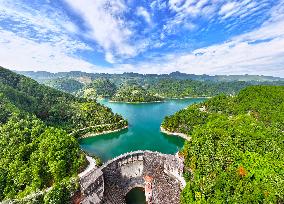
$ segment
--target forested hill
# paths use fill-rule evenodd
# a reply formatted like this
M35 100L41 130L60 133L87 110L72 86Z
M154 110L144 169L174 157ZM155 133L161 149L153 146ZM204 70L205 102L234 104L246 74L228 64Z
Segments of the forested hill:
M92 79L101 78L106 78L110 79L119 78L158 78L162 79L166 78L187 80L208 81L222 82L243 81L253 81L264 82L271 81L269 82L275 81L279 81L284 80L283 78L277 77L258 75L218 75L212 76L204 74L202 75L189 74L183 73L177 71L169 74L148 74L130 73L116 74L94 73L88 73L79 71L63 72L53 73L42 71L36 71L38 72L30 71L22 71L17 73L19 73L30 77L36 80L42 81L50 79L63 78L80 78L84 77Z
M104 130L104 124L106 128L112 128L116 129L126 125L126 123L120 115L113 114L109 108L99 104L95 100L78 98L70 94L62 92L52 88L42 85L31 79L14 73L4 68L0 68L0 82L1 92L6 99L21 110L34 114L48 125L59 127L69 132L73 132L83 128L90 127L90 129L86 129L83 131L100 132ZM99 126L96 129L95 126Z
M191 106L186 109L180 111L170 117L166 117L161 126L169 131L185 133L191 137L191 141L187 142L181 152L185 158L185 175L187 179L187 186L183 191L181 197L182 203L284 203L284 142L284 86L253 86L243 89L240 93L233 97L222 95L212 98L201 104Z
M134 83L148 91L147 95L144 90L139 92L141 93L138 97L149 98L148 96L157 96L161 98L173 98L196 97L211 97L223 93L229 95L234 95L247 86L256 85L284 85L284 79L277 77L250 75L215 76L186 74L178 72L174 72L170 74L142 74L134 73L112 74L76 72L63 72L59 73L37 72L21 72L26 75L33 78L42 83L60 90L80 96L93 98L100 97L112 97L119 91L124 91L127 85ZM123 101L132 101L132 99L124 97ZM134 87L128 86L128 89ZM143 91L145 95L141 95ZM140 100L134 100L138 102Z
M160 101L164 100L160 97L156 96L153 94L152 94L142 87L136 84L126 84L122 86L121 86L111 99L113 101L118 101L134 103L141 102L150 102Z
M50 190L29 203L69 203L71 194L78 186L71 178L77 175L86 163L84 155L81 152L78 141L74 136L79 136L87 132L101 132L105 130L111 130L120 128L125 126L128 123L119 115L112 113L110 109L97 103L93 100L81 99L69 94L61 92L49 87L42 85L31 79L14 73L4 68L0 67L0 201L15 198L21 198L38 191L52 187ZM25 200L21 203L28 203Z

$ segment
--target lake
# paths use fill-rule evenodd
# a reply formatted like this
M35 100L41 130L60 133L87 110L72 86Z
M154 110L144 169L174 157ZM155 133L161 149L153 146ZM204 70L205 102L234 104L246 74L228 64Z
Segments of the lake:
M92 155L98 156L103 160L103 162L127 152L139 150L146 150L157 151L162 153L175 154L183 145L184 141L181 137L167 135L160 132L160 125L165 116L173 114L177 111L182 109L193 103L199 103L205 100L204 98L189 98L187 99L177 99L167 100L161 103L142 103L138 104L120 103L116 103L108 102L108 100L100 100L99 102L111 108L113 112L120 114L129 121L129 129L118 132L92 137L81 139L80 144L82 149Z

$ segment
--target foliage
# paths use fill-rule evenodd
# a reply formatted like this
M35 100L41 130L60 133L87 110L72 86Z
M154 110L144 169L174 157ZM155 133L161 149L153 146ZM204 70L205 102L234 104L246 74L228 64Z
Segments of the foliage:
M87 86L83 91L83 96L86 97L90 98L105 97L112 97L115 93L117 90L117 89L116 85L109 80L104 78L100 78L92 81L92 83Z
M214 96L222 93L227 94L235 94L239 92L243 88L249 85L249 83L243 82L212 82L188 80L166 79L162 79L153 84L149 84L149 91L151 92L167 98L173 98L196 97L203 97Z
M248 86L255 85L284 85L284 80L277 77L246 75L231 75L227 76L221 75L214 76L187 74L178 72L174 72L169 74L140 74L134 73L112 74L96 73L74 72L61 72L56 74L43 72L23 72L23 74L32 77L38 81L58 89L69 92L81 97L92 98L112 98L119 89L125 88L125 85L136 85L145 88L147 92L147 94L164 98L204 97L212 97L220 94L235 95L242 89ZM120 99L120 101L125 101L129 102L133 101L133 97L129 99ZM142 99L138 98L136 102L143 101L147 101L147 99ZM131 95L126 93L123 97L131 97ZM84 82L85 86L79 82Z
M110 109L90 99L77 98L70 94L61 92L49 87L39 84L35 81L26 77L18 75L10 71L0 67L0 97L4 99L20 110L34 114L48 125L62 128L69 132L72 132L84 127L89 127L105 125L112 125L112 129L118 129L128 123L119 115L112 113ZM9 113L5 111L3 114L3 119ZM123 124L116 122L124 120ZM99 131L104 131L101 127Z
M147 90L140 86L136 84L123 84L125 85L121 86L114 96L111 99L111 100L116 101L131 102L135 103L136 102L148 102L159 101L163 100L162 98L154 95L148 92Z
M187 185L181 195L181 203L280 203L284 201L284 173L283 169L284 163L284 138L283 127L284 117L283 113L284 97L284 87L270 86L253 86L242 90L239 94L234 97L222 95L212 98L201 104L192 106L184 110L178 112L174 115L166 118L163 123L164 128L171 131L179 131L187 134L191 136L191 141L187 141L182 151L185 158L185 175L187 178Z
M1 182L0 198L5 198L22 197L39 189L47 188L53 184L59 182L66 177L76 175L79 169L84 162L83 154L81 154L79 145L76 139L68 134L64 131L56 128L48 127L34 116L27 116L24 118L20 118L17 116L12 116L8 122L0 127L0 157L1 173L0 184Z
M86 160L80 149L78 141L71 133L76 132L78 137L86 131L99 132L121 128L128 123L119 115L112 113L111 109L99 104L94 100L78 98L70 94L61 92L47 86L39 84L35 81L26 77L19 75L0 67L0 200L7 199L22 198L28 195L52 187L44 197L40 196L32 201L28 201L25 203L43 203L42 198L47 203L65 203L69 199L71 190L69 182L71 177L76 176L86 163ZM20 203L25 202L24 200L19 200L15 203Z
M71 203L71 195L78 190L78 183L69 179L65 179L60 183L55 184L50 191L48 191L44 197L44 204L54 204Z
M63 91L68 93L72 93L74 94L80 90L84 87L84 84L74 79L66 78L59 78L57 79L49 80L45 82L45 84L58 90Z

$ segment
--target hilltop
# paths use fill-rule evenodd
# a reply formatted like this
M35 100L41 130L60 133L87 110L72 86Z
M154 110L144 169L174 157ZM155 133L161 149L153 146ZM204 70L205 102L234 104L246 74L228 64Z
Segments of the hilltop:
M18 71L18 73L28 76L36 80L44 81L44 80L56 78L79 78L84 77L92 79L99 78L164 78L181 79L185 80L186 79L201 81L217 81L221 82L240 81L255 81L262 82L271 81L269 82L276 81L283 81L284 79L279 77L268 76L258 75L217 75L213 76L204 74L202 75L189 74L183 73L177 71L169 74L142 74L130 72L126 72L122 74L118 74L96 73L90 73L78 71L62 72L54 73L43 71Z

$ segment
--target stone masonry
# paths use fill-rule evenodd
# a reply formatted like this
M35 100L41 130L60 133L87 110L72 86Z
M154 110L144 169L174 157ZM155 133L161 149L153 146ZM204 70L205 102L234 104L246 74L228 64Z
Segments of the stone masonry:
M154 204L165 204L169 203L174 204L179 204L179 197L181 190L185 185L185 182L182 176L183 170L183 159L176 155L163 154L158 152L144 151L136 151L121 155L105 163L104 165L97 169L93 169L80 178L80 182L82 195L81 202L83 204L100 204L104 203L109 204L125 204L125 196L130 190L136 187L142 187L147 190L145 192L148 202ZM149 178L151 178L151 184L149 189Z

